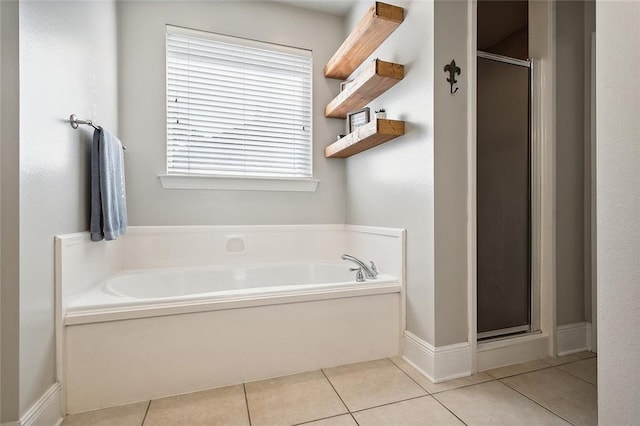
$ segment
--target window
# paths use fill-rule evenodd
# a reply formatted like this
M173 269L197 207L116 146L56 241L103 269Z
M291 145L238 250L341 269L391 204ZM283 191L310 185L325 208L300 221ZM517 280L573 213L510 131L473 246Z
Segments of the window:
M310 179L312 175L312 120L311 111L312 58L311 51L170 26L167 27L167 176L182 175L269 178L287 178Z

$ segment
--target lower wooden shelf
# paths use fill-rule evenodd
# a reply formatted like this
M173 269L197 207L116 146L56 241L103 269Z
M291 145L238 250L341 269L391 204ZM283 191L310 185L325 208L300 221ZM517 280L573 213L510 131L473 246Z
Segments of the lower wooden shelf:
M405 125L404 121L381 119L375 119L367 124L358 128L353 132L349 134L325 148L325 158L346 158L386 142L404 134Z

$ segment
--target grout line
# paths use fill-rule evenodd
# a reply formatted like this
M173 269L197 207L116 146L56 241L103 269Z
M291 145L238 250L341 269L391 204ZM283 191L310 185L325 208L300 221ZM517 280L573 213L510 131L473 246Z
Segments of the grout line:
M490 380L486 380L486 381L468 384L457 387L442 390L433 392L431 395L434 396L441 393L448 392L456 390L470 387L482 384L489 383L494 381L498 381L498 379L496 379L489 375L491 378Z
M351 411L344 401L342 397L335 388L333 384L328 377L325 372L324 369L319 370L321 371L323 375L330 385L340 400L347 411L351 416L358 426L359 424L351 412ZM344 414L348 414L346 413L342 413L341 415Z
M469 425L461 419L457 414L448 407L434 395L432 395L433 399L448 411L462 423L465 425Z
M586 383L596 387L597 389L597 384L592 383L580 377L562 369L558 367L552 367L564 373L565 373ZM568 365L566 364L561 364L564 365Z
M346 415L351 413L340 413L342 414L331 415L333 416L324 417L317 419L307 421L300 423L296 423L291 426L297 426L306 425L315 422L334 418Z
M533 373L533 372L545 370L554 367L545 363L546 366L542 368L527 371L511 374L505 376L499 377L500 378L494 376L489 373L485 373L487 374L495 380L499 380L524 374ZM513 364L516 365L518 364Z
M498 380L489 374L485 372L491 379L482 382L472 383L452 388L436 391L431 392L423 386L417 381L409 374L397 364L390 359L389 359L392 363L394 365L399 369L417 384L420 388L424 389L427 393L427 395L433 396L437 394L450 391L464 388L480 384ZM424 379L429 380L428 377ZM434 384L435 387L438 384ZM457 380L456 378L452 380ZM408 367L412 368L411 366Z
M355 417L353 413L349 412L350 415L352 419L353 419L357 426L361 426L360 425Z
M582 361L594 358L597 358L597 354L593 354L592 356L588 356L584 358L572 360L571 361L567 360L566 362L561 362L554 364L552 364L548 362L543 359L541 359L541 361L553 367L558 367L560 366ZM558 360L560 360L560 358L569 357L575 354L571 354L569 355L565 355L561 357L554 357ZM547 357L550 358L555 358L553 357Z
M415 383L422 389L428 394L426 395L431 395L431 393L423 386L409 374L403 369L389 358L388 358L392 365L393 365L401 371Z
M251 423L251 418L250 413L248 400L246 388L245 383L242 384L243 387L245 402L249 424L251 426L252 422Z
M503 384L534 403L539 406L556 416L560 418L570 424L575 426L576 425L564 417L550 409L551 408L546 407L534 399L521 392L517 389L504 382L501 380L498 381ZM521 374L525 374L527 373L523 373Z
M382 404L358 410L354 410L353 413L357 413L373 409L387 406L396 404L397 403L409 401L413 400L430 396L431 395L419 395L421 396L417 396L387 403Z
M144 416L141 423L141 426L143 426L145 422L150 408L151 401L150 399L147 405L147 408L146 408Z

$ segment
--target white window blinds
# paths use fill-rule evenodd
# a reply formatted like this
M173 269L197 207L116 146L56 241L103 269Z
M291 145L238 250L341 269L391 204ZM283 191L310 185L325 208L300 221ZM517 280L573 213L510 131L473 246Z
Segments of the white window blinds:
M287 177L312 178L312 60L311 51L175 27L167 26L167 174L267 177Z

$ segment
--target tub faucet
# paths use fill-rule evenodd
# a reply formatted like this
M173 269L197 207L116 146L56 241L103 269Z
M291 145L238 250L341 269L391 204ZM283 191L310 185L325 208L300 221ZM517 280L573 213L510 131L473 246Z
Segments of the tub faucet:
M377 269L373 261L370 262L372 266L367 266L364 262L355 257L348 254L343 254L341 258L344 260L348 260L353 262L357 264L363 271L366 277L371 279L375 279L378 274Z

